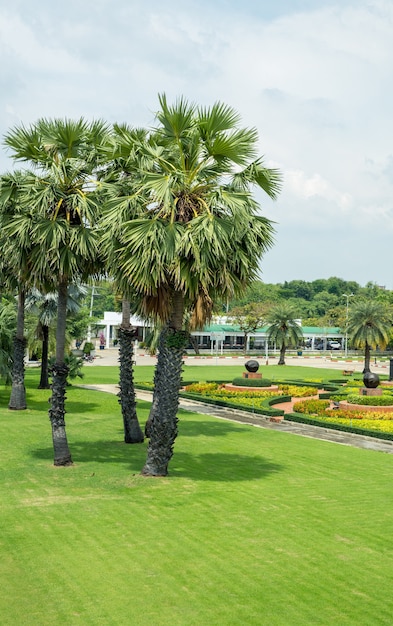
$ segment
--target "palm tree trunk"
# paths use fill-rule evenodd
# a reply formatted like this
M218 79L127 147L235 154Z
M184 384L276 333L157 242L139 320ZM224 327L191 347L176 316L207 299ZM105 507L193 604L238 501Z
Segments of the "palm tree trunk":
M122 304L122 323L119 332L119 351L120 373L119 385L120 389L118 396L123 418L124 432L124 439L125 443L142 443L144 440L144 436L139 424L136 409L136 401L133 377L133 341L135 337L135 333L130 324L130 302L123 297Z
M26 340L24 336L24 324L25 302L25 291L23 288L19 290L18 297L17 326L16 335L14 339L13 364L12 375L12 383L11 394L8 408L14 410L22 410L26 409L26 394L24 380L24 374L25 368L24 363L26 344Z
M59 466L73 465L67 439L65 425L65 410L66 388L68 369L64 361L65 353L66 316L67 306L67 280L61 280L59 284L58 293L58 303L56 337L56 362L52 369L52 387L51 406L49 410L49 417L52 427L52 437L54 452L54 465Z
M278 363L278 365L285 365L285 357L286 347L285 343L283 343L280 349L280 355Z
M43 324L41 328L43 338L42 343L41 371L40 378L39 389L50 389L48 371L48 363L49 341L49 327Z
M166 334L166 328L163 328L159 335L157 348L158 352L158 358L154 374L154 383L152 404L150 410L148 418L145 425L145 437L150 438L151 434L151 428L154 416L158 410L158 395L156 390L160 387L158 380L160 375L161 369L158 365L159 357L160 353L164 350Z
M185 335L181 332L184 313L184 299L181 292L175 292L173 298L173 306L171 319L167 327L163 329L160 339L160 349L158 355L155 376L155 409L152 416L150 427L150 440L147 453L147 459L141 474L151 476L166 476L168 472L168 465L173 453L173 448L177 433L177 416L185 340Z

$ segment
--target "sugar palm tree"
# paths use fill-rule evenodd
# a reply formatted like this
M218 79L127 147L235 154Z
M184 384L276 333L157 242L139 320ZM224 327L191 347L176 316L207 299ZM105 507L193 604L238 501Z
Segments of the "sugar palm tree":
M13 304L11 302L3 301L0 304L0 377L5 383L9 383L11 381L12 361L13 343L13 339L15 323L15 312Z
M36 329L36 335L38 335L42 342L41 370L40 375L39 389L50 389L48 368L49 358L49 337L50 327L56 319L58 304L58 297L56 292L43 293L35 288L31 288L27 294L26 299L26 311L32 312L36 314L38 319ZM80 298L86 296L87 290L84 286L71 284L68 288L67 307L67 313L70 314L78 312L81 306Z
M26 341L24 333L25 305L26 290L34 283L34 276L31 259L34 252L34 244L30 238L32 225L29 207L24 205L22 201L22 188L29 179L31 175L27 172L16 171L2 175L0 179L0 245L2 252L0 263L0 271L4 281L8 287L17 293L17 322L13 345L12 384L9 405L9 409L20 410L26 409L26 396L24 380ZM19 245L15 245L15 239L9 236L8 227L19 220L23 220L25 224L24 236L17 240Z
M285 357L286 349L290 346L295 346L303 339L303 333L301 327L296 319L296 313L292 305L285 302L278 304L271 309L267 316L268 329L267 330L269 340L274 341L280 350L280 355L278 365L285 365Z
M68 285L77 280L84 282L99 269L100 254L95 228L99 211L93 174L99 162L98 149L106 141L107 127L100 121L89 123L82 119L76 120L42 119L28 128L20 126L10 130L5 137L5 142L15 160L28 162L36 174L25 179L22 191L23 204L30 208L30 223L24 216L9 225L8 236L23 238L29 233L36 246L32 261L32 269L37 281L57 290L58 301L56 337L56 360L53 370L52 394L49 415L51 423L55 465L71 465L72 461L65 430L65 395L67 372L65 361L65 340Z
M359 348L364 348L365 359L364 362L364 373L370 372L370 351L378 346L382 349L385 348L390 339L393 317L391 310L383 303L376 300L359 300L353 304L349 313L347 330L349 339L354 347Z
M123 420L125 444L142 443L144 438L137 416L133 366L134 362L134 347L135 333L130 323L131 308L130 301L130 287L121 270L118 263L117 252L120 237L124 223L135 217L138 213L138 206L133 203L123 203L119 206L119 198L134 191L135 185L140 184L141 178L140 168L143 162L143 157L140 151L148 140L147 133L144 129L133 129L127 125L120 125L114 124L109 141L102 148L104 158L107 162L100 172L102 196L107 206L106 216L102 227L106 234L106 244L104 249L106 270L114 278L118 293L122 303L122 322L118 331L119 347L119 399Z
M134 209L135 217L124 223L116 247L117 264L136 292L142 296L141 307L146 316L155 316L164 322L160 340L155 379L156 409L153 416L147 459L142 473L146 475L166 475L177 432L177 413L184 347L189 337L184 328L185 311L192 311L194 326L201 326L210 316L214 297L231 298L240 293L257 276L261 256L272 244L272 223L259 214L259 207L251 192L254 186L261 188L274 199L280 187L280 176L276 170L267 169L256 156L257 134L255 129L241 129L239 116L231 108L219 103L206 110L181 99L169 107L165 96L161 96L157 127L141 150L143 161L140 167L141 176L127 197L119 198L111 205L121 212L126 206Z

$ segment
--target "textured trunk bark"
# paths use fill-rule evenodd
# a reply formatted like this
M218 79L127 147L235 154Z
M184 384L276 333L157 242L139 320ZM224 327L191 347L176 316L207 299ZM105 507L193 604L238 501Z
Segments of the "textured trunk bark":
M56 331L56 362L52 370L52 387L51 406L49 410L49 417L52 427L52 437L54 452L54 465L59 466L63 466L72 465L72 460L68 445L65 426L65 405L68 368L64 363L67 301L67 280L62 280L59 285L58 294L57 326Z
M280 357L278 363L278 365L285 365L285 358L286 346L284 343L281 347L280 352Z
M48 362L49 340L49 326L42 326L42 333L43 337L42 344L41 372L40 377L39 389L50 389L48 371Z
M24 324L25 302L25 293L24 289L20 289L18 295L17 328L14 341L12 380L11 394L8 408L14 410L22 410L26 409L26 394L24 380L24 373L25 369L24 362L26 345L26 341L24 337Z
M152 423L154 416L158 410L158 399L157 390L159 386L158 380L162 369L158 364L160 360L160 354L164 348L167 329L165 327L160 333L158 341L158 357L156 366L154 374L154 384L152 405L151 406L148 419L145 425L145 436L150 439L151 433L151 429Z
M147 459L141 474L149 476L166 476L168 472L168 465L173 453L173 448L177 433L177 414L179 399L179 391L181 384L181 375L183 363L184 339L181 334L182 324L184 313L184 300L181 292L175 292L173 299L173 306L171 319L169 325L163 330L160 339L160 349L158 355L155 376L154 405L150 421L150 440L147 453Z
M121 327L119 330L119 349L120 371L120 378L119 383L120 389L118 396L123 418L124 432L124 439L125 443L140 443L144 441L144 436L138 421L136 409L136 401L133 377L133 347L134 331L130 327L126 328ZM128 320L128 327L130 325Z

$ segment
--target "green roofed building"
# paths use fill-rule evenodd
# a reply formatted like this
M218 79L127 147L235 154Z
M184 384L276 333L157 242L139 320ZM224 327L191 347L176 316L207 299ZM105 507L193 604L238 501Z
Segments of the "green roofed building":
M215 322L205 326L202 330L193 332L193 347L197 347L198 351L206 351L212 353L222 353L232 351L243 351L245 346L247 352L251 350L266 352L267 326L262 327L246 335L238 325L227 323L226 318L217 318ZM296 347L308 350L317 350L344 349L344 335L338 327L302 327L303 335L302 345ZM104 317L97 325L103 329L107 348L117 344L117 331L121 321L121 313L105 312ZM140 342L144 340L148 325L138 318L131 317L131 322L138 330L137 336ZM269 343L268 350L274 350L275 346Z

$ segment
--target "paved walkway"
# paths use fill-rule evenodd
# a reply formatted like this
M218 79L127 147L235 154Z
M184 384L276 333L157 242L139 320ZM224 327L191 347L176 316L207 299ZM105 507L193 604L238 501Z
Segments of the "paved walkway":
M393 454L393 441L387 441L371 437L338 431L321 427L297 423L283 420L279 423L271 422L269 417L262 416L243 411L210 405L192 400L185 399L181 398L179 404L180 408L187 411L210 415L220 419L245 423L261 428L266 428L310 438L314 438L350 446ZM113 385L77 385L86 388L116 394L118 393L119 386ZM136 394L138 399L151 402L152 396L151 392L136 390Z
M341 375L342 370L352 370L357 373L361 373L364 366L362 361L346 362L333 352L331 356L335 359L332 361L330 355L312 356L286 356L286 366L297 366L323 368L339 370ZM201 356L189 355L184 359L185 365L200 366L212 365L223 366L243 365L248 360L253 357L241 355L237 356L225 356L217 355L209 356L205 355ZM102 350L97 350L96 357L92 363L84 362L84 366L88 367L92 365L97 366L119 365L118 349L116 348ZM384 362L373 359L371 363L371 370L378 374L389 374L389 361ZM136 365L154 365L156 362L156 357L139 352L135 357ZM274 357L269 357L269 365L275 365L278 361L278 356ZM256 357L262 369L266 362L265 357Z

